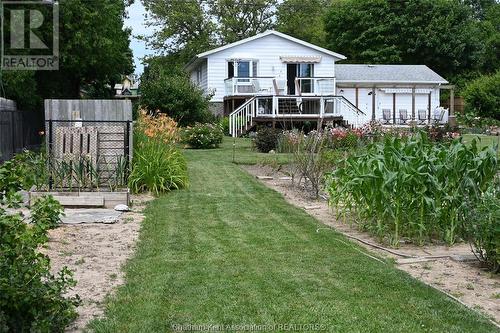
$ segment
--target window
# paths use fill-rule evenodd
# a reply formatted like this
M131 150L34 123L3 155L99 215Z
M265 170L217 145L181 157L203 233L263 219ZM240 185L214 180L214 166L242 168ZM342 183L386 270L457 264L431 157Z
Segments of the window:
M250 61L240 61L239 63L238 61L237 73L237 77L241 77L246 78L251 76L250 73Z
M200 65L197 69L196 73L197 77L197 81L198 85L200 85L202 81L202 69Z
M297 77L312 77L314 76L313 72L314 66L313 64L306 64L300 63L302 64L298 64L297 69Z
M314 77L314 65L312 64L307 64L301 63L297 65L297 77L300 78L310 78ZM300 79L300 88L302 93L313 93L314 89L313 80L302 79L301 81Z
M234 68L234 62L230 61L229 63L228 61L228 78L233 78L235 73Z
M228 61L228 78L238 77L242 78L257 77L257 60L239 60L237 61Z

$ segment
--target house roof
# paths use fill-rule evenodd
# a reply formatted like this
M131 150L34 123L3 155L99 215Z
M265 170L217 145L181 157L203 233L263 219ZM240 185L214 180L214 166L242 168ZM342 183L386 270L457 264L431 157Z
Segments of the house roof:
M340 60L347 59L344 55L340 54L318 46L279 32L272 30L268 30L264 32L241 40L236 42L225 45L199 54L186 65L186 68L189 68L196 63L198 59L203 58L221 51L258 39L271 35L274 35L286 39L290 41L307 47L323 53L334 57Z
M377 65L355 64L336 64L335 69L336 78L338 83L409 83L432 84L446 84L449 82L425 65Z

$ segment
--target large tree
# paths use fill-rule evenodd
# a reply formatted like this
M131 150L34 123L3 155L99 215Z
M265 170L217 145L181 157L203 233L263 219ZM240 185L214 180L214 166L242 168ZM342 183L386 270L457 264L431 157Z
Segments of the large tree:
M419 64L425 64L447 77L451 77L459 73L480 69L486 51L482 39L483 35L471 7L455 0L415 0L397 1L375 0L339 0L334 2L326 19L327 40L329 47L346 55L351 62Z
M328 10L331 0L310 0L306 1L302 0L286 0L279 4L276 15L276 29L279 31L308 42L318 45L323 46L325 41L324 17Z
M41 108L39 101L45 98L79 98L82 91L92 91L92 97L110 97L113 84L119 80L121 74L129 74L133 69L133 57L129 45L130 31L124 28L124 20L126 13L126 4L131 0L59 0L60 14L59 40L60 48L60 65L58 71L38 71L30 74L12 73L4 73L4 82L6 97L13 98L20 104L26 104L23 95L23 91L18 88L19 82L24 82L25 91L34 96L27 104L29 108ZM37 106L33 105L33 101L38 101Z
M179 63L186 62L196 54L210 48L233 42L266 30L273 27L274 21L274 13L276 8L277 0L172 0L168 1L162 0L141 0L149 14L149 25L156 27L156 33L146 39L152 48L162 53L175 56Z

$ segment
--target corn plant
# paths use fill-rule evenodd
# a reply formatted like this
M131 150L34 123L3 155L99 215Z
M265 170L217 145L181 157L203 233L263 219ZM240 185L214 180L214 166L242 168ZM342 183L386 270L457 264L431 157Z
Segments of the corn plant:
M476 202L485 190L497 171L497 158L493 148L479 149L474 141L469 147L457 140L447 144L432 144L424 133L419 133L415 136L408 138L386 137L383 142L371 145L365 151L346 159L345 166L336 170L329 175L327 188L330 195L330 204L335 206L339 215L354 214L360 217L359 224L381 237L387 237L394 246L398 245L401 237L415 240L421 243L437 237L452 245L457 239L465 200Z

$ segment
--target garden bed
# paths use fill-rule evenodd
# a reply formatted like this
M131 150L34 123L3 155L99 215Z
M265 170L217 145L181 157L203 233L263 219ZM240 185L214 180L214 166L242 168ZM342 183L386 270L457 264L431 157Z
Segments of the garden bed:
M33 190L29 192L29 196L30 204L37 198L48 195L52 195L57 200L65 207L97 207L113 209L117 205L123 204L128 206L130 202L130 193L128 189L124 189L119 191L106 191L82 192L84 191L77 192L41 191Z
M419 246L409 243L402 243L397 250L389 248L389 250L410 256L406 258L366 244L367 243L386 248L389 246L380 244L376 239L366 232L361 231L355 227L338 220L324 199L312 199L310 189L299 188L293 185L285 172L276 172L272 167L254 165L242 167L253 176L268 176L261 179L264 184L282 194L289 203L301 208L324 224L351 238L357 238L360 244L382 256L394 260L398 268L408 273L414 277L458 299L470 307L481 311L496 321L500 323L500 276L487 272L474 257L468 244L460 243L449 247L443 244L430 244ZM327 228L319 230L317 232L329 232Z

